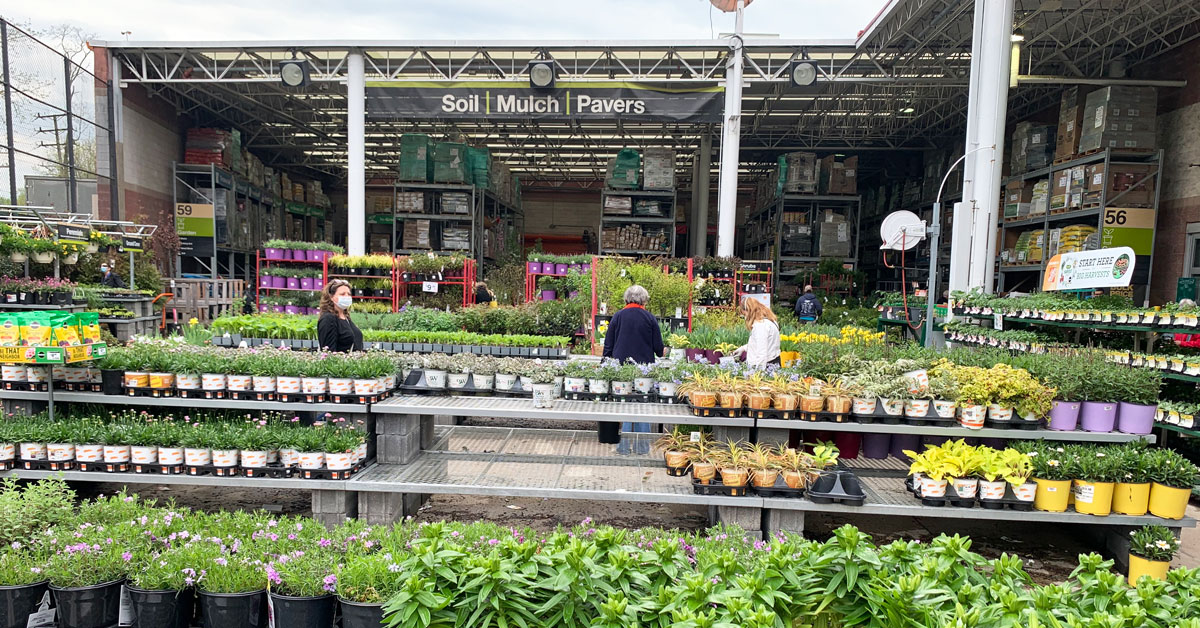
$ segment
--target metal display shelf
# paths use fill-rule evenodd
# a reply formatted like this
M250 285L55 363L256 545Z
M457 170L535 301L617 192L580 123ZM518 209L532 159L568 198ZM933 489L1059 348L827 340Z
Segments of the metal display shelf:
M759 419L756 424L759 428L799 429L819 431L899 434L957 437L1002 438L1014 440L1050 440L1075 442L1116 443L1143 440L1153 443L1157 438L1153 435L1137 435L1114 432L1099 433L1095 432L1073 431L1006 429L986 428L974 430L959 426L922 426L903 424L813 422L796 420Z
M741 427L753 427L756 420L748 418L695 417L686 405L669 404L577 401L555 400L551 408L534 408L530 399L521 398L432 396L402 395L371 405L371 412L378 414L406 414L535 419L539 420L594 421L637 421L671 424Z
M604 215L605 222L627 222L650 223L662 223L673 224L675 221L673 217L651 216L621 215Z
M1161 525L1173 528L1195 527L1197 522L1190 516L1177 521L1150 515L1142 516L1117 515L1099 516L1070 512L1017 511L1008 509L994 510L977 507L965 508L951 506L933 507L922 505L920 501L905 490L903 478L887 477L874 477L859 475L866 497L865 505L855 507L836 504L816 504L806 499L778 498L766 498L761 500L764 508L843 514L965 519L982 519L994 521L1020 521L1124 526Z
M54 391L54 402L118 405L152 406L238 410L285 411L303 411L358 414L368 412L368 404L302 403L290 403L263 401L166 397L137 397L125 395L109 395L97 393ZM48 394L44 392L12 391L0 391L0 400L37 401L48 401Z
M77 471L35 471L18 469L0 472L0 477L13 477L30 480L55 478L70 481L128 484L180 485L214 487L325 490L346 490L351 480L324 480L293 478L203 476L177 475L167 475L147 473L143 474L130 472L116 473Z

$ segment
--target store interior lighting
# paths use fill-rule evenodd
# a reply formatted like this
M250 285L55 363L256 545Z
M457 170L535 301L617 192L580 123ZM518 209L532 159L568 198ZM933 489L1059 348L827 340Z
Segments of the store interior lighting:
M552 62L531 62L529 69L529 75L530 87L534 89L553 89L555 82L555 74Z

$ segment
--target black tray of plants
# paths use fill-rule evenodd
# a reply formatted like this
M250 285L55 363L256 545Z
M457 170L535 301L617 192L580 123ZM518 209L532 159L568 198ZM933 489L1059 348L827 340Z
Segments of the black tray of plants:
M692 478L693 489L696 494L707 495L740 496L747 496L748 486L727 486L715 477L707 484L703 484L700 480Z
M822 411L816 412L812 411L796 410L795 415L797 419L806 422L855 423L856 416L850 412L840 413Z
M842 470L822 471L817 480L809 487L808 494L810 501L819 504L839 503L848 506L862 506L865 502L865 492L858 477L853 472Z
M981 508L996 510L1008 509L1027 512L1033 510L1033 501L1018 500L1010 485L1006 486L1004 498L996 500L986 500L978 497L978 489L975 497L969 498L961 498L955 490L952 482L947 482L946 495L942 497L923 497L916 487L912 476L906 476L905 481L905 489L924 505L932 507L942 507L948 504L958 507L971 508L978 504Z
M802 497L806 491L802 488L798 489L794 489L788 486L780 473L773 487L764 487L752 486L753 493L763 497L774 497L793 498Z
M896 425L905 421L903 410L899 414L893 415L886 413L881 402L877 402L874 412L869 414L851 413L859 423L868 424L879 424Z
M931 403L925 415L920 417L909 416L906 412L904 415L905 422L911 425L918 426L951 426L959 424L956 417L945 418L937 414L933 404Z
M736 418L743 417L744 408L725 408L718 406L707 407L701 406L697 406L689 402L688 405L693 415L699 417L709 417Z
M1037 420L1030 421L1017 417L1007 420L994 420L990 418L985 418L984 425L986 428L999 429L1025 430L1035 430L1041 428L1041 422Z

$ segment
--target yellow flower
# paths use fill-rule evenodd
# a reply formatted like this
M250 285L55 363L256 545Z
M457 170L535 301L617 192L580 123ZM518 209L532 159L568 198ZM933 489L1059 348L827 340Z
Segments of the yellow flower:
M199 322L197 318L193 317L189 319L188 323L190 326L194 326L199 324Z

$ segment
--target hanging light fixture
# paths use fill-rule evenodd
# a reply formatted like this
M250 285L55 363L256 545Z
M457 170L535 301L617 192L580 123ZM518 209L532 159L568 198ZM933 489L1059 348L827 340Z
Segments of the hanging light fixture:
M303 59L296 59L293 52L293 58L280 62L280 70L279 70L281 82L288 87L300 87L306 85L309 79L307 67Z
M797 87L809 86L816 82L818 75L818 70L815 63L807 61L802 61L793 63L789 71L789 78L792 86Z
M554 69L553 62L549 61L534 61L529 63L529 79L531 88L545 90L554 88L556 78Z

